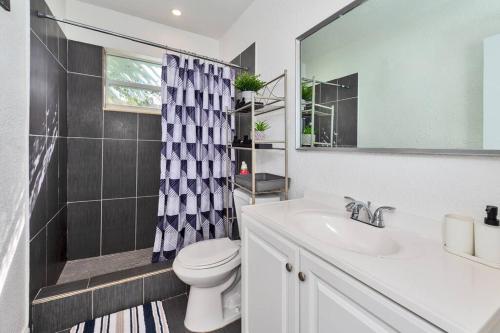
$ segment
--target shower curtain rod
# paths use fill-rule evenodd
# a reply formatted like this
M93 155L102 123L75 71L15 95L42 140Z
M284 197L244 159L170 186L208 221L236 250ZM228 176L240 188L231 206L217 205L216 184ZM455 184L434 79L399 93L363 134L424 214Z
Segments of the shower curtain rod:
M174 48L168 46L138 38L95 27L82 23L74 21L63 19L58 18L52 15L40 12L37 12L37 17L44 18L86 29L120 38L143 44L187 55L195 57L213 62L240 69L244 70L248 70L248 68L237 65L214 58L202 55L192 52Z

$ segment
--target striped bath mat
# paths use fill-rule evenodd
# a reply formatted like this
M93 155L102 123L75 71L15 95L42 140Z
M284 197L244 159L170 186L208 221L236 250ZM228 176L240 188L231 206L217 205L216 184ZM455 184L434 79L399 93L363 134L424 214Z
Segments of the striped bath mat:
M128 309L81 323L71 328L70 333L168 333L169 331L163 307L161 302L157 301Z

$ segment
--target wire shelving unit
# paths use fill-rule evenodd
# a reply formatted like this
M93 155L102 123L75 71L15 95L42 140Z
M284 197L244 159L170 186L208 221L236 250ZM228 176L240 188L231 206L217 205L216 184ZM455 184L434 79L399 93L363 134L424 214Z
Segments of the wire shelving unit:
M251 102L237 109L226 109L226 116L231 117L238 113L250 113L251 119L251 147L245 147L233 146L230 126L227 127L226 141L226 153L228 157L226 165L226 188L228 192L226 194L226 222L235 220L235 213L232 207L232 193L236 187L250 194L251 198L251 204L255 204L255 199L258 194L282 193L286 201L288 198L289 185L288 172L288 133L287 124L288 116L287 93L287 72L285 69L282 74L267 82L259 92L252 94ZM282 151L284 154L284 187L279 189L270 191L256 191L257 153L258 151ZM282 111L283 121L284 136L282 140L255 140L255 123L258 117L265 114L273 113ZM231 172L232 164L232 156L238 151L251 151L251 187L249 188L235 182L234 177ZM232 119L228 118L228 124ZM226 230L229 230L227 223ZM260 147L257 145L265 145Z

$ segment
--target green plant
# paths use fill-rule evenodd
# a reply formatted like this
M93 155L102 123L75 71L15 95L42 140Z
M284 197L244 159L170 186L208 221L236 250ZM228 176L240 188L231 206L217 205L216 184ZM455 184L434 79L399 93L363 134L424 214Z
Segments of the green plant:
M313 88L312 86L308 86L307 84L303 83L302 86L302 99L304 99L306 101L310 101L312 100L312 96Z
M267 130L271 127L267 121L257 121L255 124L255 131L262 132L266 131Z
M241 91L252 91L256 92L261 89L262 89L265 84L265 82L261 80L260 80L258 75L254 75L247 72L242 72L236 79L234 84L237 89Z
M312 134L312 127L309 125L305 126L303 129L303 133L304 135L308 135Z

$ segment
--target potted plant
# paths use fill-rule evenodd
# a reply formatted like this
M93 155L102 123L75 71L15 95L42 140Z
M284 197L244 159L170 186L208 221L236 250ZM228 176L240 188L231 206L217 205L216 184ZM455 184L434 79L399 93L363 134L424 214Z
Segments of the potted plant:
M269 129L270 127L269 123L266 121L257 121L255 124L255 140L257 141L261 141L265 140L265 131Z
M307 84L303 83L301 87L302 89L301 97L303 101L308 102L312 101L313 86L308 86Z
M253 92L257 92L258 90L262 89L265 84L265 81L260 80L258 75L254 75L247 72L243 72L243 73L239 75L236 79L234 84L236 89L240 90L242 93L242 97L245 101L247 103L251 101L251 97Z
M312 146L313 140L312 127L309 125L305 126L304 126L301 139L303 147L304 146Z

